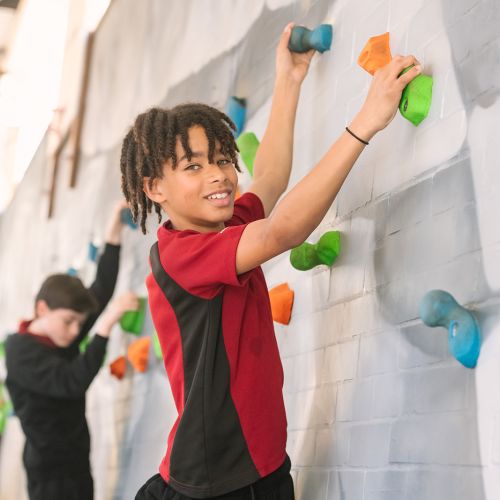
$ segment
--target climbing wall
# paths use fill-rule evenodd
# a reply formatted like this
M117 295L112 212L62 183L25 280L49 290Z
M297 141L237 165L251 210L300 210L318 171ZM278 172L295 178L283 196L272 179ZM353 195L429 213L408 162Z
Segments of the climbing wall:
M285 372L284 392L288 418L288 452L291 457L298 500L495 500L500 497L500 331L500 167L496 142L500 123L500 4L494 0L276 0L217 2L180 2L115 0L96 36L82 140L82 157L76 188L68 189L69 153L64 151L52 220L45 219L51 169L42 144L8 211L0 218L0 311L3 318L1 336L15 329L16 319L31 315L33 296L45 274L75 266L88 283L96 266L85 259L89 241L102 242L104 224L119 193L119 154L122 137L138 113L153 105L171 106L184 101L203 101L223 109L230 95L247 98L246 130L261 138L268 118L273 81L274 50L281 31L289 20L312 27L325 22L334 26L332 50L315 57L303 88L297 119L292 185L305 176L361 107L371 76L357 65L358 56L369 37L389 31L392 54L414 53L434 80L432 105L428 116L417 128L400 116L367 147L319 228L309 238L314 244L325 231L340 230L343 249L332 267L319 266L307 271L294 270L285 254L264 265L269 288L286 282L295 294L289 325L275 324ZM164 368L151 349L148 370L142 374L129 367L120 381L103 368L88 393L88 414L92 436L92 460L97 499L129 500L141 484L157 470L175 414ZM475 370L464 367L450 354L446 329L426 327L419 317L419 302L432 289L444 289L475 314L482 331L482 350ZM117 292L130 288L144 295L148 250L154 240L155 224L151 221L148 237L126 228ZM22 437L16 417L10 417L2 439L0 458L0 499L23 499L21 458ZM109 347L108 361L124 354L135 338L116 329ZM148 315L141 336L152 336L152 324ZM249 173L242 175L242 188L248 187Z

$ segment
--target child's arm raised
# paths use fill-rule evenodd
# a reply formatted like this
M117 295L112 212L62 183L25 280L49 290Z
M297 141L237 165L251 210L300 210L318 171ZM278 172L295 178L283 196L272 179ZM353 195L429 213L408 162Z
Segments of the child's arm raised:
M292 163L294 126L301 85L307 73L314 51L299 54L291 52L288 48L288 44L293 24L289 24L285 29L280 38L276 53L276 78L269 121L254 161L254 172L253 181L248 191L256 194L262 202L266 216L270 214L277 201L286 189L288 185Z
M345 131L309 174L300 181L283 199L270 217L250 223L244 230L239 243L236 256L236 273L241 274L260 265L271 258L300 244L306 239L322 220L355 162L364 148L364 144ZM397 110L402 91L407 84L421 72L420 63L412 56L396 56L392 62L377 72L373 80L363 107L351 124L350 130L367 142L379 131L385 128L393 118ZM402 70L411 65L417 65L400 77Z

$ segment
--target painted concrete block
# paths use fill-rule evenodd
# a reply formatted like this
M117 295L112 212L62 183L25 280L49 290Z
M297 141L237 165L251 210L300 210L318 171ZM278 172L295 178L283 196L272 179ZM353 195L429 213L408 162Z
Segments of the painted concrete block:
M349 464L353 466L374 467L382 467L388 465L389 451L389 446L391 426L388 422L383 424L355 425L351 429Z
M335 470L330 472L328 492L328 499L363 500L363 492L365 476L365 472L361 471L345 470Z
M357 340L351 341L329 347L325 350L325 363L323 371L323 382L327 383L338 382L344 380L350 380L354 378L356 373L357 367L358 353L359 345Z

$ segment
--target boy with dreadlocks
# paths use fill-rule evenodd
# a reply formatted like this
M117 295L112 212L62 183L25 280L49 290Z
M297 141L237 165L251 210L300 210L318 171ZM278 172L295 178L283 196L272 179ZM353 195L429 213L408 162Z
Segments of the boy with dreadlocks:
M375 76L362 109L345 132L312 171L293 188L269 215L287 186L291 168L294 121L301 86L313 54L297 55L287 50L292 25L287 26L277 48L276 80L269 122L254 164L254 179L248 191L235 202L238 164L237 149L231 130L235 127L223 113L202 104L186 104L167 110L154 108L139 116L124 141L121 162L123 191L145 233L146 216L154 208L160 219L163 209L171 218L158 229L158 241L150 251L151 274L147 280L152 315L159 337L178 415L168 440L168 449L157 473L139 491L135 500L210 498L289 500L294 498L289 459L286 454L286 420L282 394L283 373L275 337L266 283L260 265L303 242L324 217L358 156L370 139L393 119L404 87L421 71L418 65L399 77L403 69L417 63L414 57L397 57Z

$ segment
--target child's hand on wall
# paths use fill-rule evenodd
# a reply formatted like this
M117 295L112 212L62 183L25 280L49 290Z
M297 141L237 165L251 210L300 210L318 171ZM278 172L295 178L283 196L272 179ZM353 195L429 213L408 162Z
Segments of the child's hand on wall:
M378 132L386 127L392 120L396 114L403 90L409 82L421 73L422 69L418 60L413 55L405 56L398 55L394 57L390 63L376 71L367 96L365 101L360 111L353 121L350 127L353 131L365 140L369 140ZM407 73L401 74L404 69L414 65Z
M310 65L310 62L315 52L314 49L304 53L299 53L293 52L288 49L288 45L292 29L294 25L293 23L289 23L281 35L276 54L276 75L277 79L287 79L301 85L306 76Z
M99 320L97 328L98 334L104 337L109 337L112 327L118 322L125 312L134 310L138 310L140 304L139 303L138 296L132 292L127 292L120 295L110 303L110 304Z
M110 244L119 245L121 241L121 235L123 227L124 226L120 216L121 210L128 207L127 202L123 199L116 203L114 208L107 228L106 233L105 241Z

